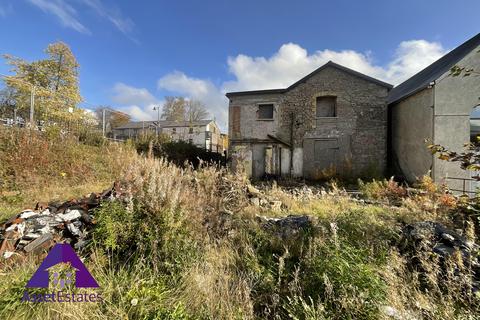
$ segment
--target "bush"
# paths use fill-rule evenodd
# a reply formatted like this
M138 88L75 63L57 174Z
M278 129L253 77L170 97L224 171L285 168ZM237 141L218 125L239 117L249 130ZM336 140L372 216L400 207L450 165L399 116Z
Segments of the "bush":
M170 141L168 136L161 135L158 137L147 136L134 142L138 152L144 154L151 154L158 158L164 158L179 166L183 166L188 165L197 168L203 163L221 165L225 165L226 160L223 155L216 152L211 152L190 143L183 141Z
M407 192L406 188L398 184L392 177L388 180L381 180L379 181L375 179L371 182L364 183L362 180L358 180L359 188L363 195L370 199L381 200L386 200L393 203L397 203L407 196Z

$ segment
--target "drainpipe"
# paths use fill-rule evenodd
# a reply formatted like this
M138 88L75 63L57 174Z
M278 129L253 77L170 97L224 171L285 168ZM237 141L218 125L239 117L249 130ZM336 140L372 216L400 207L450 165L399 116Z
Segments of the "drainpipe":
M432 144L435 144L435 117L436 119L435 112L435 80L429 84L429 88L433 89L432 90L432 139ZM435 179L435 155L432 154L432 169L430 174L433 181L436 182Z
M294 114L292 111L290 114L291 118L290 137L290 176L293 176L293 156L294 146L293 137L294 119Z

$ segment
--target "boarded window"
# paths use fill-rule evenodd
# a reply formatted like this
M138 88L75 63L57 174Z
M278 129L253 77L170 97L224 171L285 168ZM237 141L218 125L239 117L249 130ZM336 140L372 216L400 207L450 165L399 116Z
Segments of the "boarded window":
M230 119L231 123L230 124L232 132L232 138L239 138L240 136L240 126L241 114L241 110L239 106L233 106L231 107L230 108Z
M316 100L316 117L336 117L336 97L330 96L325 96L323 97L317 97Z
M273 115L274 105L272 104L262 104L258 106L258 119L273 119Z

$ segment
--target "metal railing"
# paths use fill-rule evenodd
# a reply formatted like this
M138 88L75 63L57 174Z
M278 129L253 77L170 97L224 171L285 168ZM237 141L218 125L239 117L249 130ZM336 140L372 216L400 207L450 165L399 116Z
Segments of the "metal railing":
M449 190L454 191L461 192L464 194L475 194L478 192L476 191L472 191L467 189L467 181L479 182L476 180L471 178L467 178L449 177L445 177L446 180L453 180L462 181L463 183L462 185L462 189L458 189L450 188L449 186Z

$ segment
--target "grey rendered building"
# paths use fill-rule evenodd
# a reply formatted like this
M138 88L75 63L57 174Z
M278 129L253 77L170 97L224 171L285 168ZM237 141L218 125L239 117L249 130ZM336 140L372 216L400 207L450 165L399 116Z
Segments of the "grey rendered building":
M355 176L376 172L383 175L387 166L387 98L391 85L332 62L329 62L285 89L278 89L254 91L232 92L226 94L229 99L229 125L230 151L233 169L243 168L248 175L254 178L260 178L266 175L289 175L315 178L332 173Z
M430 143L442 145L454 151L464 151L464 144L469 142L471 137L478 129L478 120L473 119L479 116L478 110L474 112L475 107L480 105L480 33L473 37L406 81L394 88L389 94L390 153L390 161L395 173L404 177L407 181L413 182L416 178L429 173L437 183L446 183L452 190L472 192L477 186L470 180L471 172L460 169L459 164L440 160L430 153L426 146ZM452 76L451 70L455 67L475 70L470 76Z

